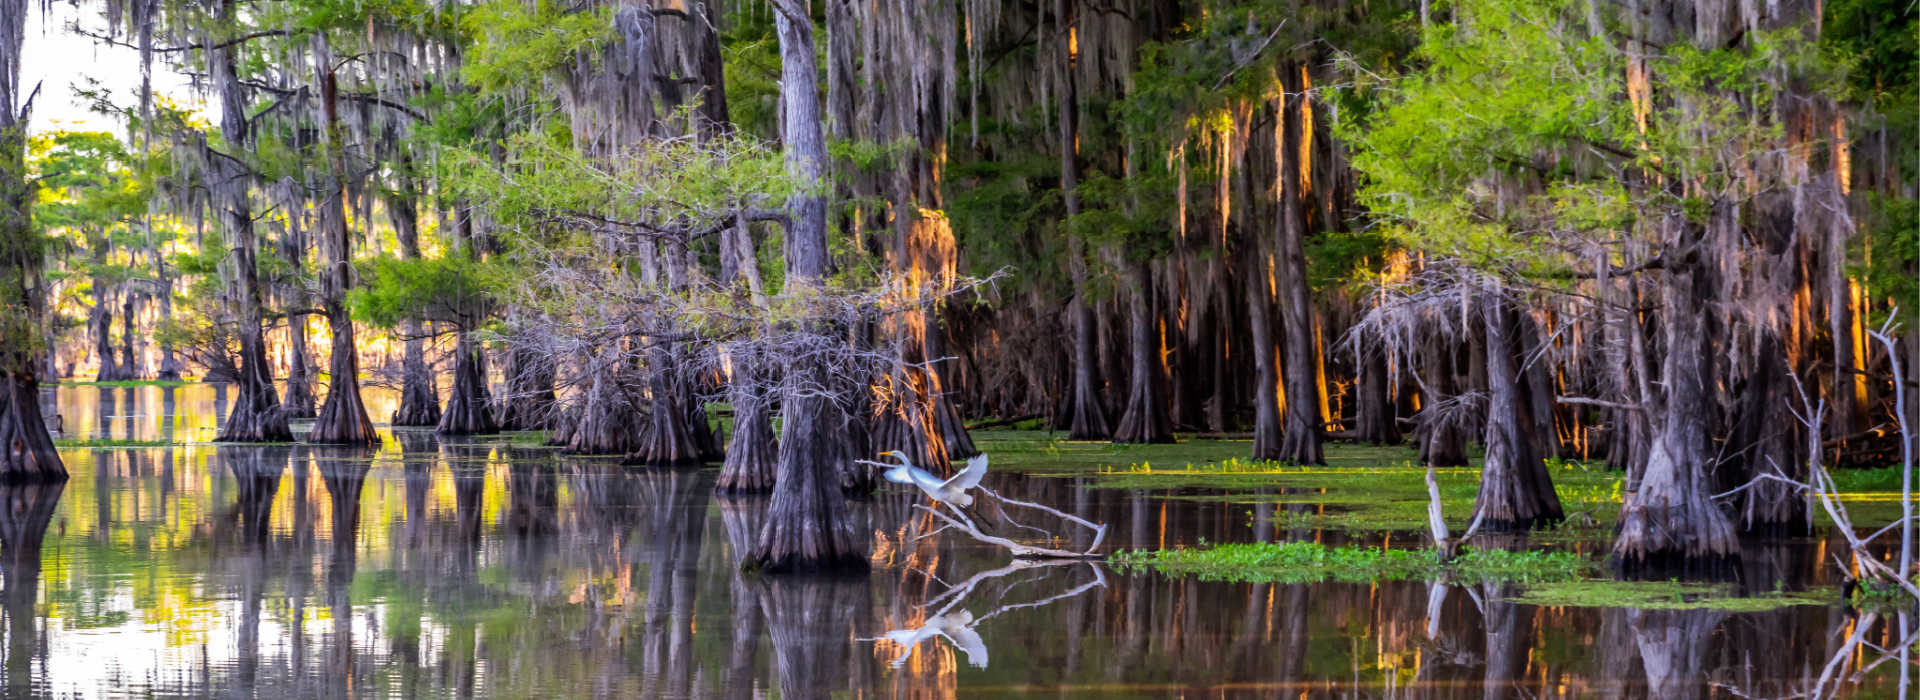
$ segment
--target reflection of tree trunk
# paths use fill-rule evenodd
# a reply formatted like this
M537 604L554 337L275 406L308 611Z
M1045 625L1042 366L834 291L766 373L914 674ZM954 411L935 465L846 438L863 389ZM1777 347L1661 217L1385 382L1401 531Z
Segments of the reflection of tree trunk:
M219 457L232 473L236 483L236 511L241 564L236 572L240 580L240 618L237 632L235 686L250 694L255 688L260 654L259 632L267 571L267 552L272 504L291 455L290 448L262 447L218 447Z
M643 485L640 496L650 522L646 541L649 577L645 615L646 633L643 653L650 667L664 661L670 697L686 697L692 678L693 660L692 641L698 564L705 534L706 512L712 486L705 472L662 470L636 475Z
M782 697L801 698L824 698L847 685L846 668L849 643L852 637L851 622L856 607L866 604L868 590L865 580L841 580L809 577L790 579L757 579L749 583L762 611L775 658L775 669Z
M7 651L4 669L9 696L24 697L30 695L38 684L32 676L32 661L41 647L35 609L42 566L41 561L42 545L47 527L57 507L64 485L57 482L48 484L0 484L0 564L5 570L0 572L5 588L0 594L7 619Z
M1483 586L1483 599L1486 641L1485 656L1486 662L1483 697L1490 699L1527 697L1518 684L1526 679L1531 648L1532 622L1538 608L1507 602L1515 592L1511 585L1488 583Z
M1714 630L1726 614L1710 610L1630 610L1626 614L1634 635L1646 675L1648 696L1678 700L1707 697L1706 656Z
M327 685L350 696L358 683L355 675L351 586L357 570L357 546L358 520L364 483L371 464L369 453L357 450L329 450L315 456L329 498L331 530L331 553L327 579L327 604L333 627L328 660Z
M755 593L746 578L737 570L730 575L729 586L731 613L730 648L721 696L732 699L752 698L758 662L758 651L761 634L761 614ZM721 498L719 506L729 545L736 563L752 549L765 512L765 502L761 499L734 500Z

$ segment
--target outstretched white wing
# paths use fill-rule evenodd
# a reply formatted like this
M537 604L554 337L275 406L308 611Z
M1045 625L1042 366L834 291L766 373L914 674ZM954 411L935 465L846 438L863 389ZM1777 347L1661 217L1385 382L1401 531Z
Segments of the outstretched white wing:
M988 467L988 456L983 453L968 459L965 468L942 484L942 490L951 489L957 491L964 491L974 488L980 484Z

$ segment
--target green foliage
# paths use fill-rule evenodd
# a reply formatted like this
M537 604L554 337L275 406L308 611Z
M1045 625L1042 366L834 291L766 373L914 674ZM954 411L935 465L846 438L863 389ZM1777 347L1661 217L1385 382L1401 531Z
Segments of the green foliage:
M1649 235L1669 213L1703 218L1707 202L1635 184L1649 175L1688 183L1693 190L1725 195L1755 184L1733 185L1734 179L1763 177L1742 165L1755 151L1781 141L1780 125L1760 118L1787 83L1821 85L1836 81L1843 67L1812 45L1798 28L1749 33L1726 46L1702 49L1678 41L1651 62L1650 99L1634 100L1626 56L1609 36L1592 36L1583 4L1566 0L1466 0L1455 7L1472 21L1431 28L1417 54L1425 66L1397 82L1396 98L1364 118L1340 122L1339 133L1358 147L1353 164L1367 176L1359 196L1408 246L1460 258L1484 269L1545 277L1580 262L1567 256L1561 237L1612 240L1624 235Z
M350 292L349 300L356 319L379 326L392 327L405 320L431 321L449 324L462 329L475 329L491 315L499 302L499 292L504 286L507 273L499 263L478 260L457 252L438 258L404 259L384 255L364 260L358 264L362 284Z
M476 6L460 21L472 43L461 76L468 82L486 91L527 90L540 88L539 81L571 63L577 55L588 54L612 40L612 18L610 5L583 10L555 0L539 0L529 3L512 0L492 0Z
M1437 549L1412 550L1346 546L1332 547L1309 541L1278 543L1241 543L1191 549L1118 552L1110 559L1125 569L1152 569L1171 576L1194 576L1210 581L1303 583L1329 580L1347 582L1444 579L1469 584L1484 581L1565 581L1583 578L1599 571L1598 562L1571 552L1465 549L1462 554L1449 560Z

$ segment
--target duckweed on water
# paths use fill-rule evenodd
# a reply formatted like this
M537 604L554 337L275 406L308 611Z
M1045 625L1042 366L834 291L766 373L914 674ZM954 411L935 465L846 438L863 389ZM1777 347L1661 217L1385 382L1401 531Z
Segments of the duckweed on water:
M1782 592L1742 597L1731 585L1672 581L1637 581L1591 580L1587 581L1544 582L1527 585L1513 600L1520 603L1552 607L1617 607L1650 610L1718 610L1730 612L1756 612L1801 605L1831 605L1839 599L1832 589L1817 589L1792 593Z
M1580 555L1566 552L1467 549L1450 561L1443 561L1442 553L1435 549L1404 550L1367 547L1329 547L1316 542L1224 544L1207 548L1120 552L1111 558L1123 570L1154 570L1171 575L1191 575L1207 581L1305 583L1322 581L1361 582L1385 580L1429 580L1447 578L1463 583L1486 581L1573 581L1598 573L1598 563Z
M1743 596L1731 586L1711 583L1622 581L1603 578L1601 561L1569 552L1466 548L1452 560L1444 562L1436 549L1401 550L1363 547L1329 547L1313 542L1228 544L1194 549L1119 552L1110 559L1122 571L1155 571L1172 576L1194 576L1202 580L1241 583L1284 583L1406 581L1444 580L1464 586L1496 581L1517 583L1512 602L1551 607L1618 607L1667 610L1702 609L1736 612L1754 612L1801 605L1830 605L1838 599L1831 589Z

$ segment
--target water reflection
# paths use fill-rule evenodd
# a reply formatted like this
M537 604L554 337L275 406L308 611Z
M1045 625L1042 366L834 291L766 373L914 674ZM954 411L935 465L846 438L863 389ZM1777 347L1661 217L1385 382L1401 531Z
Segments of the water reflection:
M736 566L764 523L764 501L715 497L713 470L642 470L497 440L441 442L429 431L395 430L379 452L314 446L183 445L165 448L63 450L74 480L66 486L8 488L0 548L7 639L4 684L12 696L99 694L249 697L448 696L818 697L958 697L1007 694L1461 697L1788 695L1841 685L1850 695L1892 695L1902 665L1834 657L1899 638L1898 621L1814 606L1748 613L1538 608L1513 602L1509 587L1445 583L1225 584L1109 570L1099 563L1022 564L966 540L940 534L905 492L886 491L853 506L873 546L873 574L856 580L748 578ZM1278 507L1179 498L1179 494L1080 489L1070 480L990 474L992 489L1110 524L1110 546L1149 548L1199 541L1338 539L1330 533L1278 528ZM70 408L89 430L156 431L177 423L181 435L198 435L216 392L188 386L173 396L142 386ZM1810 561L1820 556L1816 542L1750 558L1751 577L1821 586ZM188 415L151 415L168 402ZM1840 681L1865 668L1865 687Z

